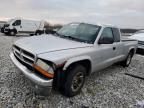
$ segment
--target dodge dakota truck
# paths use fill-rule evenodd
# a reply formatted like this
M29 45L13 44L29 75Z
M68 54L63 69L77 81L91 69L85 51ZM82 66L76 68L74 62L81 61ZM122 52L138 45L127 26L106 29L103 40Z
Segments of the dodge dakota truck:
M134 55L136 51L137 45L137 41L131 39L123 38L121 36L120 31L117 27L109 25L98 24L80 23L71 23L64 26L53 35L46 35L29 37L23 38L17 41L13 44L12 49L10 53L10 57L13 62L22 72L27 78L33 82L35 90L40 90L44 92L48 92L53 88L60 91L66 96L71 97L77 95L81 90L84 84L86 77L93 73L112 65L116 63L120 63L121 65L125 67L129 66Z

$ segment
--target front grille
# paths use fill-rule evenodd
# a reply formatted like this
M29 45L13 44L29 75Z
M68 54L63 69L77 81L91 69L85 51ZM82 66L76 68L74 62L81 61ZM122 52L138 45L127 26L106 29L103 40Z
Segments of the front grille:
M29 70L34 71L33 67L29 65L21 60L16 56L15 56L18 61L23 65L26 66Z
M138 44L143 45L144 45L144 41L138 41Z
M35 55L30 53L27 51L26 51L15 45L13 47L13 52L16 57L17 58L22 62L23 62L28 65L31 66L34 64L35 56Z

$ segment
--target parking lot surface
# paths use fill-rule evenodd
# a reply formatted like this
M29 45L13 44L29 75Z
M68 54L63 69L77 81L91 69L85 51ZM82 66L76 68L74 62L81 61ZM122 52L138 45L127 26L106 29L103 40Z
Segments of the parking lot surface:
M72 98L69 98L65 97L58 92L56 91L52 91L52 93L48 96L44 96L36 95L33 90L32 85L29 80L25 78L23 74L17 69L11 61L9 57L9 53L12 45L17 39L24 38L21 36L5 36L2 34L0 34L0 108L55 108L68 108L66 107L73 108L90 108L94 107L101 108L135 108L135 104L139 101L140 101L144 100L144 80L125 75L125 73L128 73L140 76L144 78L144 56L138 55L135 56L132 61L131 65L127 68L123 68L123 67L118 65L114 65L106 69L96 73L87 78L86 82L80 94Z

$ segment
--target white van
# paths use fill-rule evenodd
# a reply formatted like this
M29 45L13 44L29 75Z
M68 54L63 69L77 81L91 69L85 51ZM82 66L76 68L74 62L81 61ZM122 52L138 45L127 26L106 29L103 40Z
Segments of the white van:
M17 19L12 19L10 20L5 24L4 25L2 29L3 29L3 33L5 33L7 35L13 35L13 36L19 33L22 33L32 35L39 35L44 33L44 21L39 21L29 20L23 19L19 19L15 18Z
M144 30L139 30L141 31L138 31L133 35L128 38L133 39L134 39L138 41L138 44L137 53L144 54Z

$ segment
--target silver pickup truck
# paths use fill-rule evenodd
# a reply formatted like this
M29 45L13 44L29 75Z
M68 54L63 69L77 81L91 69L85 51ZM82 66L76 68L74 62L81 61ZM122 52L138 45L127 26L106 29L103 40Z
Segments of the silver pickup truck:
M62 28L53 35L49 35L35 36L21 39L17 41L13 44L11 54L10 52L10 57L13 62L22 72L25 76L33 82L35 86L34 86L36 90L40 90L44 92L48 92L51 88L55 88L61 91L64 95L69 97L74 96L79 93L84 84L85 78L92 73L96 72L118 62L123 66L126 67L131 63L131 60L136 51L137 45L137 41L128 39L122 39L121 36L120 31L117 27L113 26L99 24L93 25L95 24L81 23L72 23L62 27Z

